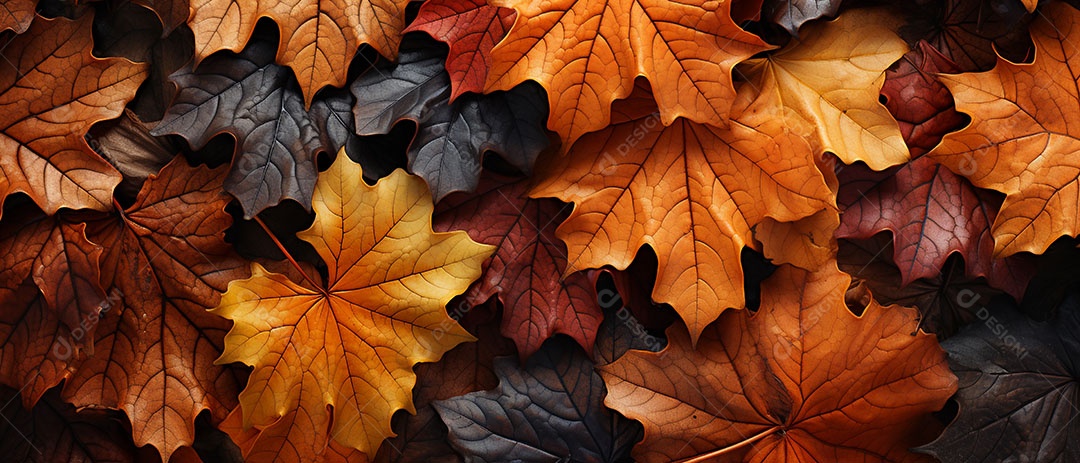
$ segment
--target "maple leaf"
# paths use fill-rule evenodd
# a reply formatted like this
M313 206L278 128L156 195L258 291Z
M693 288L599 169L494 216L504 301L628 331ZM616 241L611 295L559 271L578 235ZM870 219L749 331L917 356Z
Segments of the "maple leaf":
M450 103L465 92L481 93L484 89L491 60L490 51L504 36L514 22L514 10L492 6L484 0L430 0L422 4L415 20L404 31L424 31L434 38L447 44L450 48L445 67L449 74L452 89L449 99Z
M16 391L0 387L0 403L9 404L1 409L3 418L0 422L0 452L6 460L27 463L84 462L135 463L141 460L127 432L116 420L111 420L105 411L87 410L76 412L75 407L63 402L55 390L50 391L33 409L28 411L17 405Z
M662 125L646 86L640 85L631 98L615 103L611 127L582 137L570 150L570 154L551 160L538 175L531 197L553 197L576 204L572 213L557 229L557 234L569 247L569 271L608 265L625 270L641 247L649 244L659 257L658 274L652 297L655 301L671 304L690 328L693 339L727 307L744 307L743 274L739 259L743 247L752 243L750 228L768 217L789 222L833 206L832 195L814 161L811 147L796 133L783 131L783 121L756 107L740 109L726 130L681 119L669 126Z
M494 387L497 383L492 363L496 356L515 354L513 343L499 334L493 304L477 307L457 304L451 313L461 325L479 338L479 342L460 344L449 351L436 363L416 365L417 384L412 391L417 412L413 416L402 410L396 412L392 421L392 428L398 435L383 442L372 461L376 463L397 462L461 463L462 459L450 446L446 439L447 430L432 406L431 401L444 399L481 389ZM286 433L275 433L273 427L261 431L254 427L244 430L242 423L241 409L237 407L220 426L241 449L248 461L253 461L254 444L260 439L275 439ZM343 448L332 440L324 456L325 461L345 463L370 460L366 455L356 450ZM277 451L273 447L264 450L268 461L277 461Z
M72 361L73 374L65 384L63 397L78 407L109 407L127 413L136 446L152 445L166 462L179 447L191 445L195 436L193 421L205 409L218 421L235 406L240 380L235 369L213 365L222 348L228 322L205 311L215 306L230 280L246 276L246 265L222 239L233 218L223 209L231 198L222 191L224 168L189 167L183 157L177 157L157 174L148 178L135 202L125 210L109 214L90 212L77 216L87 221L88 240L105 248L100 257L101 279L110 309L106 315L90 322L96 324L94 355Z
M751 82L756 90L755 97L783 107L782 115L789 124L805 123L812 131L812 136L820 150L832 152L847 164L862 161L876 171L908 160L909 153L896 122L879 100L878 95L885 78L885 70L907 52L907 45L893 30L891 17L875 10L850 10L834 21L813 23L802 34L804 38L764 58L748 60L738 68Z
M731 3L699 1L681 2L621 0L609 2L566 0L539 3L521 0L495 0L492 5L516 9L518 16L508 34L491 52L492 58L485 91L507 90L527 80L535 80L547 90L550 113L548 128L560 134L565 152L583 134L606 127L611 117L611 102L631 94L636 76L644 76L652 85L663 123L668 126L680 116L702 124L727 120L734 93L731 77L732 67L737 63L770 47L758 37L739 28L730 18Z
M806 22L826 16L835 16L839 9L842 0L770 0L765 7L772 21L780 25L794 36L800 36L799 29Z
M894 304L918 308L920 312L919 328L927 332L936 334L939 339L945 339L955 334L962 326L975 320L977 311L1003 292L986 284L985 278L973 278L965 275L964 262L959 256L952 256L944 262L939 274L926 278L921 278L906 284L902 284L902 272L889 258L892 242L886 234L879 234L868 240L840 240L839 251L836 258L840 269L852 275L853 282L847 298L856 300L856 307L865 307L869 291L881 304Z
M336 162L319 176L313 200L317 220L299 236L314 246L328 266L327 288L302 286L279 274L269 273L260 264L252 264L253 274L249 279L233 281L214 313L235 322L226 339L226 349L217 363L242 362L255 368L240 396L245 430L253 426L262 433L246 452L250 462L276 458L279 451L286 453L281 461L316 461L329 443L373 456L384 438L392 435L390 424L392 413L403 408L415 414L410 391L417 380L411 369L415 363L434 361L458 343L474 339L447 316L444 307L453 295L463 292L480 273L480 263L493 252L489 246L473 243L465 232L432 233L429 225L433 206L422 180L397 170L371 188L361 181L362 168L339 151Z
M351 101L347 95L332 95L316 100L307 111L290 72L273 61L273 44L263 41L253 41L238 55L223 53L207 59L194 70L187 68L173 75L172 80L181 88L172 105L151 133L157 136L168 134L181 134L197 149L203 147L215 134L227 132L238 140L232 168L225 184L226 191L238 198L248 219L286 199L295 200L309 210L317 175L315 156L320 152L334 153L345 143L347 135L332 136L351 130Z
M604 387L592 361L575 343L564 337L556 337L549 340L521 367L513 359L506 357L495 359L495 373L499 380L498 387L490 391L476 392L433 402L434 406L449 429L451 444L471 462L535 461L617 462L626 460L634 443L641 439L641 427L635 423L615 414L603 406ZM630 334L626 324L614 317L605 318L593 357L599 359L615 359L631 348L646 349L641 337Z
M957 109L971 116L972 121L961 131L948 134L928 156L969 179L975 186L1005 192L1006 197L992 225L995 256L1007 256L1022 251L1041 253L1059 236L1080 234L1080 220L1075 212L1080 205L1077 201L1078 181L1076 156L1080 148L1079 132L1069 122L1076 114L1075 107L1069 105L1080 100L1077 84L1080 76L1074 69L1080 62L1080 55L1070 43L1080 39L1080 12L1066 5L1049 5L1046 12L1033 22L1031 32L1037 50L1033 64L1016 64L1001 59L993 70L981 73L940 76L955 97Z
M417 123L417 134L408 148L409 169L428 183L436 202L452 192L474 190L478 182L484 153L489 150L497 152L514 167L523 172L530 173L537 156L549 143L542 125L544 114L542 90L533 85L523 85L506 92L498 92L487 95L464 95L453 103L448 103L449 78L443 67L443 57L435 48L418 41L405 41L398 65L384 71L377 68L360 76L350 88L357 101L354 110L356 132L361 135L388 134L396 122L409 118Z
M405 7L410 0L364 0L353 2L339 2L328 0L191 0L191 15L188 22L195 35L196 62L201 61L220 49L239 52L250 38L260 17L269 17L277 23L280 36L275 61L292 69L296 75L304 98L305 107L310 106L317 91L328 85L343 87L350 62L362 43L368 44L383 56L392 59L397 58L397 51L405 21Z
M957 72L956 66L922 41L916 50L908 54L895 71L890 70L882 93L888 97L887 107L895 114L915 158L907 164L883 174L875 173L857 165L841 171L842 183L838 201L845 209L837 237L868 238L881 231L891 230L896 244L893 257L903 276L901 285L907 286L917 279L936 277L950 254L958 253L964 256L969 276L986 276L991 284L1003 288L1019 300L1022 296L1031 274L1029 264L1020 256L1003 259L993 257L994 241L990 231L1001 202L997 194L975 188L968 182L923 154L935 146L946 132L956 129L964 122L963 116L954 110L952 98L945 86L934 77L938 73Z
M479 306L497 293L504 306L502 333L515 341L522 358L527 358L539 349L544 340L558 333L566 334L591 351L602 316L590 279L582 271L561 278L562 269L567 267L565 247L556 239L553 225L562 222L568 209L562 202L550 199L529 199L525 195L529 183L490 173L472 195L451 196L437 206L434 222L435 231L463 229L476 241L496 246L495 255L485 263L482 277L466 294L466 302Z
M942 2L912 3L910 22L901 28L901 34L913 41L925 40L964 70L987 70L994 66L996 59L995 50L1014 60L1023 60L1028 53L1030 45L1027 32L1027 26L1030 18L1018 2L989 2L982 0L946 0Z
M834 269L811 273L784 265L762 284L762 307L753 315L746 311L729 312L702 334L695 350L682 327L668 329L668 347L658 353L630 351L619 360L599 369L609 392L604 404L645 425L645 438L635 449L634 458L642 462L669 461L692 457L694 461L897 461L913 459L907 448L919 444L921 432L956 389L956 378L948 371L945 356L932 335L911 332L917 325L917 311L900 307L882 307L872 302L858 318L843 303L850 278Z
M0 384L20 389L24 408L32 408L46 391L70 375L67 359L76 354L73 332L60 322L57 311L47 307L43 296L31 278L13 284L7 281L0 291L0 303L4 309L0 311Z
M0 33L10 29L17 34L21 34L29 28L35 16L36 0L9 0L0 5Z
M112 206L112 191L122 178L119 173L90 149L83 137L92 123L118 116L146 75L146 66L121 59L98 59L91 54L91 13L76 20L38 18L25 33L15 37L2 51L0 68L0 201L15 192L25 192L49 215L63 207L105 210ZM43 98L40 89L49 89L48 98Z
M1080 311L1075 293L1063 305L1056 319L1048 322L1034 322L1009 306L984 308L980 312L981 321L941 344L949 353L949 365L959 378L960 387L955 399L959 402L959 414L938 439L920 449L945 461L993 462L998 461L1074 461L1080 458L1080 446L1074 437L1080 430L1080 422L1076 421L1077 372L1075 361L1080 352L1077 334L1080 330Z
M16 288L26 279L32 276L34 283L40 290L48 310L55 312L55 317L69 330L87 331L83 325L85 318L98 315L100 301L106 298L99 282L98 260L102 251L101 247L90 242L85 235L85 225L71 223L56 216L48 217L32 206L20 208L6 218L0 231L0 261L3 269L0 273L0 286L7 288ZM92 329L77 339L71 339L67 348L86 347L92 352Z

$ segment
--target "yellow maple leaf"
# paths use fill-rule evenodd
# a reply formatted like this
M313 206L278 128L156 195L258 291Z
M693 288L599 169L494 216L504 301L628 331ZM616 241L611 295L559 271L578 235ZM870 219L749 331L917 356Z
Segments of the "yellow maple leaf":
M418 362L433 362L460 342L475 340L445 313L445 304L479 276L482 262L494 249L471 241L465 232L435 233L431 229L432 200L423 180L398 170L371 188L362 182L362 169L340 152L334 165L319 176L313 200L316 221L298 236L313 245L327 264L329 276L326 288L311 289L253 263L252 278L233 281L213 312L236 322L225 338L225 350L218 362L242 362L255 368L240 398L244 428L279 429L284 416L291 429L276 434L285 434L290 448L301 456L294 461L314 461L331 441L373 455L383 439L393 435L389 424L394 411L404 408L415 414L410 392L417 379L411 368Z
M806 123L813 131L813 137L820 150L832 152L847 164L860 160L876 171L905 162L909 159L909 152L896 121L879 100L879 94L885 78L885 71L908 51L906 43L893 31L892 18L875 10L851 10L833 21L808 24L803 31L804 40L795 40L791 44L766 58L747 60L739 69L758 91L756 97L784 107L790 123Z

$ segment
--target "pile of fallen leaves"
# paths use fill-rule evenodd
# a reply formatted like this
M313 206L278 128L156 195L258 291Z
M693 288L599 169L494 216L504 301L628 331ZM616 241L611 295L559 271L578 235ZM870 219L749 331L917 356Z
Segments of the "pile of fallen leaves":
M1080 10L1064 0L723 0L719 1L613 0L3 0L0 17L0 460L23 462L672 462L1080 461L1080 250Z

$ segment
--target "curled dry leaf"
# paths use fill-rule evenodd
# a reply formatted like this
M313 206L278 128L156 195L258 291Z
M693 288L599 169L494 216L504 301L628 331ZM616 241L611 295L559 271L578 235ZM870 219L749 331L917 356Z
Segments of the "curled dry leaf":
M807 270L815 270L828 263L834 258L836 251L835 232L840 223L838 211L831 209L819 211L808 217L791 222L780 222L767 217L754 229L754 237L762 243L762 253L775 264L788 263Z
M803 38L764 58L749 60L738 68L750 80L755 91L745 93L785 108L779 114L789 124L804 124L812 130L817 149L831 152L848 164L861 160L876 171L907 161L909 153L896 122L879 100L879 92L885 79L885 71L908 50L907 45L895 32L892 17L878 10L850 10L834 21L813 23L803 33Z
M362 43L370 45L383 56L392 59L396 58L402 30L405 24L405 7L409 0L363 0L344 2L329 0L191 0L191 15L188 22L195 35L196 61L202 61L218 50L240 51L250 38L258 20L263 17L269 17L277 23L280 36L275 61L293 70L299 82L305 107L310 106L317 91L328 85L343 87L350 62Z
M136 446L152 445L166 462L180 447L193 444L195 417L207 409L216 422L235 406L241 380L239 371L213 364L222 350L228 322L206 312L216 305L229 281L248 275L246 265L222 239L233 218L223 210L231 198L221 190L226 169L190 168L183 157L177 157L157 174L148 178L134 204L126 209L109 214L90 212L78 216L87 220L86 232L90 241L105 248L100 257L101 279L107 298L94 302L109 306L109 311L98 319L85 319L84 323L96 324L94 353L86 358L72 358L73 371L63 390L63 398L79 407L106 407L124 411L130 421Z
M645 438L634 450L634 458L641 462L700 461L909 461L917 458L907 449L918 444L933 416L956 390L956 378L949 371L944 354L932 335L916 332L917 311L897 306L882 307L873 301L860 318L848 311L843 298L850 279L834 267L813 273L785 265L762 284L762 306L755 315L746 311L728 312L702 333L695 350L682 326L669 328L669 346L657 353L630 351L619 360L599 369L609 391L605 404L645 425Z
M745 304L740 252L753 241L750 228L768 217L787 222L812 215L819 210L833 208L833 197L814 161L812 149L803 138L784 130L783 121L758 107L742 108L727 130L680 119L670 126L663 126L646 86L640 85L632 97L615 103L611 127L582 137L570 150L570 154L546 162L530 195L534 197L554 197L576 204L571 215L557 230L557 235L566 242L572 269L597 268L608 265L625 270L641 247L649 244L659 257L657 281L651 297L657 302L670 303L688 325L693 340L727 308L742 308Z
M253 277L232 282L213 313L234 321L218 363L242 362L255 368L240 396L243 429L255 433L243 447L246 461L312 462L354 450L372 457L384 439L393 436L390 425L392 415L401 408L415 414L411 391L417 379L411 368L418 362L434 362L455 345L475 339L446 315L445 304L480 275L480 264L494 249L472 242L464 232L438 233L431 232L432 201L421 179L397 170L370 188L362 180L362 169L340 151L331 168L319 176L313 200L316 221L299 236L313 245L328 266L327 286L301 285L253 263Z
M1073 44L1080 39L1080 12L1065 3L1052 4L1032 24L1031 32L1036 51L1033 64L1018 64L1000 59L995 68L988 72L941 76L955 98L957 109L970 115L973 120L963 130L946 135L941 143L928 155L954 172L966 177L977 187L997 190L1007 195L992 225L995 256L1007 256L1023 251L1042 254L1054 240L1063 235L1075 236L1080 233L1080 218L1078 211L1080 131L1072 121L1080 114L1075 106L1066 103L1080 100L1079 80L1080 51Z
M482 276L466 295L468 304L480 305L496 294L503 303L502 333L514 341L523 359L532 355L546 339L558 333L567 334L587 350L592 349L602 316L590 279L582 272L574 272L562 279L561 274L568 264L564 245L555 237L555 227L564 220L570 208L560 201L549 199L530 199L525 196L529 181L488 174L474 194L448 197L436 210L434 228L438 231L464 229L475 241L496 246L495 255L485 263Z
M562 136L564 152L583 134L606 127L611 117L611 102L631 94L636 76L643 76L651 83L663 123L667 125L682 117L700 123L716 123L727 120L734 95L731 74L734 64L770 47L758 37L742 30L730 18L731 2L695 0L683 2L620 0L601 2L586 0L560 0L548 2L535 2L524 0L494 0L492 5L515 9L518 15L508 35L491 52L492 60L485 91L508 90L527 80L534 80L546 88L550 110L548 128Z
M430 0L422 4L416 18L404 32L423 31L450 47L445 67L449 74L452 90L449 101L453 102L457 97L466 92L482 93L484 88L491 62L491 50L504 36L514 22L514 10L489 5L486 0Z
M1080 302L1075 293L1065 301L1056 319L1046 322L1035 322L1009 306L983 308L980 312L980 321L941 345L949 352L949 365L959 378L960 386L956 399L959 404L959 414L938 439L920 449L944 461L986 462L1015 461L1077 461L1080 457L1080 442L1075 437L1080 431L1076 403L1080 373L1075 362L1080 354Z
M148 177L158 172L181 151L178 144L171 140L151 135L151 128L130 110L126 110L120 118L97 124L90 131L91 146L123 174L124 178L117 188L117 194L135 198Z
M92 55L91 34L92 14L87 14L76 20L38 18L26 32L15 37L2 51L3 64L0 68L0 201L15 192L25 192L48 214L54 214L61 208L106 210L112 208L112 193L122 176L89 148L83 137L93 123L118 116L147 74L146 65L116 58L98 59ZM43 99L40 89L49 89L49 96Z

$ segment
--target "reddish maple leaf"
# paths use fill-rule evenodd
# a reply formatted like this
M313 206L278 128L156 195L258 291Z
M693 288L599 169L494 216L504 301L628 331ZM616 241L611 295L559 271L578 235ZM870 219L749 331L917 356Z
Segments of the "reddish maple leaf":
M568 264L565 246L555 237L555 227L567 217L570 208L559 200L526 198L529 183L490 173L481 183L474 194L449 197L439 204L434 221L435 231L466 230L475 241L496 246L495 255L484 264L482 276L465 295L469 304L480 305L497 293L504 304L502 333L514 340L523 358L532 355L546 339L558 333L569 335L590 352L602 317L589 277L571 267L566 278L559 277Z
M415 20L404 32L424 31L436 39L449 45L450 50L444 66L450 76L452 91L450 97L450 103L464 92L482 93L491 62L491 49L503 38L514 22L515 10L489 5L486 0L431 0L422 4Z
M905 286L920 278L936 277L949 255L955 252L964 256L968 275L986 276L992 285L1004 289L1019 300L1031 277L1030 264L1024 257L993 258L994 241L990 230L1002 198L991 192L975 188L965 179L953 173L924 154L936 145L944 134L959 127L966 119L955 110L949 90L934 76L939 73L959 72L957 66L924 41L889 72L882 92L888 99L886 105L896 118L915 159L907 164L883 173L876 173L856 164L839 172L842 186L837 200L845 209L837 236L849 238L868 238L883 230L892 231L895 243L893 258L901 272Z

